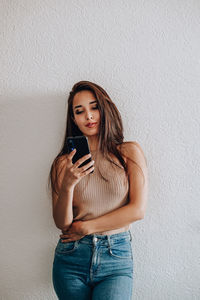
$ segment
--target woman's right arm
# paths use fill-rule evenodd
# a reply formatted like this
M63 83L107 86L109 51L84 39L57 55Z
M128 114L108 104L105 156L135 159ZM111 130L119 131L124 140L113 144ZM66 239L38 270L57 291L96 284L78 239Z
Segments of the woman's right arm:
M53 209L53 216L55 224L59 229L63 230L64 227L65 229L65 230L70 226L73 220L73 207L72 209L73 203L73 197L74 187L71 187L67 188L61 188L57 197L57 200L55 205Z
M58 195L52 189L52 199L53 213L53 217L56 227L62 230L67 230L73 221L73 195L75 186L81 179L83 177L90 173L94 169L93 165L93 161L80 168L77 167L92 155L90 154L86 155L81 158L74 164L72 163L72 159L75 154L76 149L70 153L62 157L58 162L56 166L54 163L52 173L53 181L57 180L58 186Z

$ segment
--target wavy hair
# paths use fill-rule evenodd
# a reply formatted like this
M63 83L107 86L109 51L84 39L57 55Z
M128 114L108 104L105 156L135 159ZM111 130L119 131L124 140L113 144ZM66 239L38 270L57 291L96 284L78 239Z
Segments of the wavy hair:
M100 114L100 122L98 138L98 145L97 150L100 150L102 153L108 160L117 165L116 163L109 159L109 153L113 154L117 157L126 173L127 171L127 167L125 162L120 152L117 148L117 146L123 143L124 139L123 130L123 126L121 116L116 106L111 99L105 90L101 87L95 83L88 81L79 81L73 86L68 98L68 104L66 126L66 130L63 143L60 151L54 160L52 164L48 180L48 187L51 182L51 187L58 195L57 186L58 182L57 180L58 176L56 167L56 179L54 183L52 174L54 165L56 165L60 157L67 153L67 137L72 136L82 136L83 134L73 120L74 116L73 109L73 99L76 93L85 90L91 91L95 97L97 101Z

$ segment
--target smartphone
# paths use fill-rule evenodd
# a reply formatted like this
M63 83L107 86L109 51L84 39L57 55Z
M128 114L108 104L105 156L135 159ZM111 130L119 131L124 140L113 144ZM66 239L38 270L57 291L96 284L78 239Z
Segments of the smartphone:
M90 153L88 139L86 136L76 136L74 137L67 137L67 143L68 153L70 153L75 147L76 151L76 152L72 159L72 162L73 164L82 157ZM79 168L85 165L91 161L91 156L90 158L84 161L79 167ZM94 171L94 170L90 172L91 173L95 172Z

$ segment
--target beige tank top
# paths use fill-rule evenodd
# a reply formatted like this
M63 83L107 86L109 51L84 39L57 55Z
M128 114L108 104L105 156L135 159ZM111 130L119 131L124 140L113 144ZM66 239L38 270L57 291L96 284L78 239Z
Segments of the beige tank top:
M74 189L73 202L73 220L89 220L103 215L123 206L128 203L129 184L128 177L124 169L121 165L117 158L114 161L115 163L110 162L105 158L101 152L91 151L92 158L95 162L95 168L93 174L89 174L82 178L76 185ZM126 231L130 229L130 224L124 227L112 230L96 233L102 235L109 235L118 233ZM113 160L110 155L111 160Z

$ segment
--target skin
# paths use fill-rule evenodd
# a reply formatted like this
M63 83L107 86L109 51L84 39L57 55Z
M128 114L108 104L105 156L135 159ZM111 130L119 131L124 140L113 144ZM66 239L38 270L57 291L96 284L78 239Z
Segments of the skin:
M81 131L88 139L89 146L91 150L96 150L98 142L98 137L100 121L100 115L97 101L91 91L80 91L74 96L73 103L73 110L74 116L73 120L78 127ZM70 228L66 231L62 230L62 235L59 236L65 239L61 242L68 242L72 241L77 240L85 236L88 232L84 225L87 224L83 221L76 221L71 224ZM88 122L97 122L96 126L92 128L89 128L85 126ZM71 155L69 158L71 161L76 151L72 151ZM80 163L77 161L78 165Z
M124 157L127 164L130 189L129 190L129 203L126 205L104 215L91 220L72 222L70 226L66 230L62 230L62 234L60 236L63 242L69 242L81 239L86 235L122 227L135 221L143 219L146 210L148 186L148 176L147 167L143 151L137 142L125 142L120 150ZM95 108L96 104L91 102L95 100L94 95L89 91L82 91L75 95L73 105L74 117L74 121L77 125L84 135L88 137L89 145L91 150L95 150L97 148L99 124L100 122L100 114L98 108ZM72 166L72 158L75 153L71 153L67 158L69 166L68 174L65 179L69 181L69 173L71 176L72 180L82 180L80 179L84 174L84 170L77 169L78 164L82 164L77 161L77 165ZM137 162L139 166L141 166L145 176L145 183L144 185L143 178L136 165L130 159ZM97 122L97 126L93 128L88 128L84 126L91 121ZM75 107L81 104L81 107L77 108ZM77 111L81 111L81 114L77 114Z
M100 114L97 101L94 96L92 92L88 91L82 91L77 93L74 97L73 101L73 105L74 121L84 135L88 137L89 146L91 150L95 150L97 147L98 140L98 136L100 121ZM97 122L97 126L93 128L89 128L85 126L88 122ZM96 103L91 103L91 102L95 102ZM79 106L81 107L76 107Z

